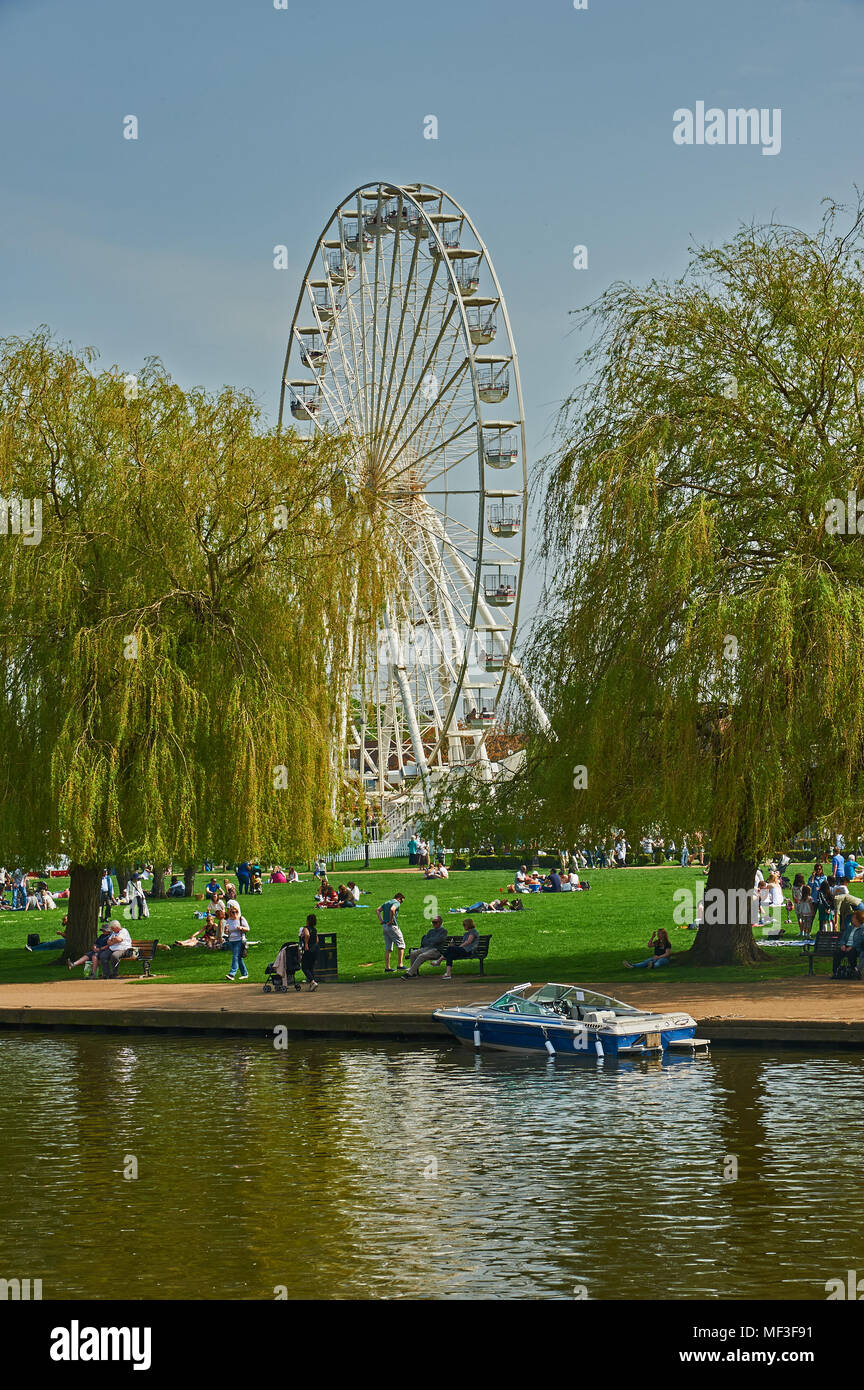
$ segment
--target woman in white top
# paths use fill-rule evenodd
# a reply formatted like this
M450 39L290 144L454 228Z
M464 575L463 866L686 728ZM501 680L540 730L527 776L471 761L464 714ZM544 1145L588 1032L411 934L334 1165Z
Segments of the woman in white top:
M226 978L233 982L239 969L239 978L241 982L249 978L243 955L246 935L249 929L249 925L245 918L241 915L239 905L236 901L230 901L227 906L226 917L227 938L232 954L231 966Z

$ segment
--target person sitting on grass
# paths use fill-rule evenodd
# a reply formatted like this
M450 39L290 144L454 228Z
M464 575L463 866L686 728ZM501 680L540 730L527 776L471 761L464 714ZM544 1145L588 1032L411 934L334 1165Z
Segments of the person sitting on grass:
M543 884L542 892L562 892L562 883L561 878L557 871L553 869L546 878Z
M175 940L174 945L178 947L191 948L202 946L208 949L217 949L221 944L221 921L218 928L216 920L212 915L208 914L205 921L204 927L192 933L190 937L184 940Z
M205 892L208 896L212 897L221 891L221 886L214 876L211 875L211 877L205 886Z
M281 868L276 866L271 873L269 881L272 884L283 884L287 882L286 874L284 872Z
M450 947L446 947L441 951L441 955L446 964L446 969L442 978L448 980L452 978L452 964L454 960L474 958L479 941L479 934L472 919L465 917L463 921L463 935L459 943Z
M315 900L318 907L325 908L334 907L338 905L338 893L325 877L321 881L318 893Z
M671 956L671 943L666 930L661 928L652 934L648 947L653 950L653 955L640 962L633 964L626 960L623 963L626 968L631 969L643 968L656 969L670 964Z
M299 875L295 867L289 867L286 878L288 883L296 883L300 882Z

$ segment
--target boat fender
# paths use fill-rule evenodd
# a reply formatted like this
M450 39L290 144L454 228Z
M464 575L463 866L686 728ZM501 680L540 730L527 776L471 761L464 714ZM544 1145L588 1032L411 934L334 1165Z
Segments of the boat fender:
M547 1052L550 1056L556 1056L555 1048L548 1036L546 1029L543 1028L544 1045Z
M595 1041L596 1053L598 1060L603 1058L605 1054L601 1038L598 1032L595 1036Z
M474 1044L477 1049L481 1046L481 1039L479 1025L475 1025L473 1036Z

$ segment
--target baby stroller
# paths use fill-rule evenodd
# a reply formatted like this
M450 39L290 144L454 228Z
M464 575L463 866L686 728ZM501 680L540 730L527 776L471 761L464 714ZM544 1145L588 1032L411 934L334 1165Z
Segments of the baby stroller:
M280 949L274 961L265 967L265 976L267 981L263 986L263 992L288 992L289 977L296 991L301 991L301 985L296 982L295 975L300 969L300 948L298 942L286 942Z

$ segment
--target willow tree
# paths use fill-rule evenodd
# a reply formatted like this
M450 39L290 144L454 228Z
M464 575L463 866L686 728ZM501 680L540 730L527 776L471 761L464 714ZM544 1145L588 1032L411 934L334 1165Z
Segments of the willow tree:
M72 863L67 951L77 955L94 937L100 868L109 860L193 863L214 844L231 857L307 856L332 839L341 799L333 794L334 732L340 723L334 677L351 659L340 638L348 605L361 621L380 603L380 570L369 526L341 479L339 441L315 445L263 428L251 397L235 391L183 391L151 360L135 382L92 367L92 356L57 345L44 333L0 345L0 487L16 518L41 509L41 536L0 535L0 741L4 751L0 838L7 861L36 865L65 854Z
M593 338L584 358L582 383L564 409L559 447L545 466L547 583L543 615L533 636L532 669L553 724L552 738L533 738L528 781L544 816L605 833L617 823L635 833L651 824L677 836L700 827L710 841L709 912L688 956L694 963L753 962L760 956L743 903L761 857L819 818L856 833L864 804L864 694L859 651L864 622L864 542L858 534L858 493L864 501L864 214L860 205L850 214L829 205L816 235L777 225L743 228L728 245L697 250L680 280L640 288L617 283L583 313Z

